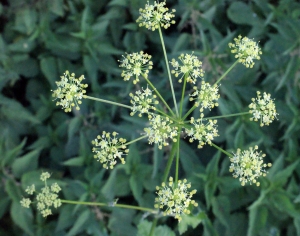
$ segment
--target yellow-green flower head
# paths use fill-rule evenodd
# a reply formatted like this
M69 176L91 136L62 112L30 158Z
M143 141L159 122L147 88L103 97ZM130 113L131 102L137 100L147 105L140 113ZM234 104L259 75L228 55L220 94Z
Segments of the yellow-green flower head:
M126 139L122 138L117 138L115 137L119 134L115 132L111 133L103 131L102 136L98 135L96 139L92 141L92 143L95 147L91 150L95 153L94 157L96 160L97 158L100 163L102 163L104 168L109 169L107 168L113 169L116 164L118 159L120 160L122 164L125 164L125 160L123 157L125 154L126 156L129 151L129 149L127 149L125 143L126 143Z
M167 184L163 182L161 186L156 187L158 197L155 199L155 203L154 207L158 209L164 209L164 215L171 215L175 217L179 222L182 219L181 214L190 214L189 206L193 204L196 208L199 205L195 201L191 199L196 192L196 190L189 191L189 188L191 188L191 184L185 179L182 181L178 179L177 185L173 182L173 178L171 176L169 179L169 183Z
M186 81L190 83L195 84L197 80L197 78L203 78L204 74L204 72L202 68L202 63L197 57L192 54L182 54L178 57L180 61L181 62L179 62L174 59L172 59L171 64L174 68L175 69L170 72L176 76L177 77L181 75L179 79L180 84L182 82L182 78L187 75Z
M159 103L156 99L156 95L153 95L151 90L147 87L146 89L139 90L135 92L135 95L131 93L128 95L132 98L131 102L132 106L131 108L132 112L129 114L132 116L137 112L139 112L139 116L141 117L143 113L147 113L148 115L149 110L153 110L157 109L154 107Z
M171 24L175 24L175 20L171 20L176 16L173 14L176 10L174 9L173 8L171 12L168 12L169 8L165 7L166 3L164 0L164 2L160 2L154 1L154 5L150 5L148 1L144 9L139 9L140 15L137 20L137 23L138 21L140 27L144 26L148 29L153 31L161 27L166 29L170 27Z
M218 106L218 102L217 102L220 96L218 92L220 86L216 85L211 86L210 84L203 81L202 81L200 90L195 86L192 88L195 90L190 96L190 101L194 101L195 99L195 105L196 107L200 106L200 112L203 112L204 108L210 110L216 106Z
M148 137L149 144L155 143L158 144L159 149L162 149L163 146L165 146L169 145L168 141L169 137L173 142L177 142L178 128L178 127L172 125L173 121L168 118L169 117L165 117L158 115L149 115L150 125L151 126L144 129L144 130Z
M80 110L79 105L82 103L81 100L86 92L85 88L89 87L88 86L87 84L82 84L82 80L86 79L84 78L83 74L79 78L75 78L75 74L73 73L70 74L67 70L62 77L61 75L61 81L56 82L56 83L58 87L56 90L50 90L53 92L52 96L55 97L55 101L57 98L58 100L56 103L57 106L62 106L65 112L71 112L72 108L72 107L76 107L77 110Z
M261 153L261 152L256 151L258 148L258 146L253 147L255 148L250 147L249 150L242 151L242 153L240 149L237 149L237 151L231 159L230 157L231 166L230 164L229 171L234 173L233 174L234 179L235 178L239 178L239 182L240 181L242 186L249 182L251 186L252 182L258 186L261 184L257 182L257 178L261 176L266 176L267 171L266 173L265 167L270 167L273 165L270 163L267 164L263 162L263 158L267 155Z
M45 187L41 188L41 191L36 195L37 209L39 210L43 217L47 217L47 216L52 214L51 206L52 207L57 208L61 206L61 201L58 197L58 194L61 190L60 186L56 183L53 183L49 188L47 185L47 179L50 178L50 174L48 172L44 172L43 174L42 172L40 179L44 182L45 186ZM28 208L30 207L31 201L29 198L23 198L20 202L23 207ZM30 195L33 195L35 191L36 193L35 186L36 185L31 185L26 188L25 192Z
M249 111L253 116L253 117L249 119L252 121L256 121L260 120L260 126L269 125L275 119L277 119L276 115L277 116L275 104L273 99L271 99L271 95L264 92L262 97L260 92L258 90L257 93L257 98L252 98L252 102L249 106L250 110Z
M201 118L196 120L192 117L190 121L190 122L193 126L192 128L188 129L186 128L185 130L187 134L190 138L189 139L190 142L193 142L195 140L199 141L198 148L202 148L205 144L207 144L211 145L213 139L218 136L218 132L216 122L217 124L217 120L210 120L205 124L203 123L203 119L204 115L202 114L201 113Z
M138 53L126 54L126 56L122 55L123 59L119 60L120 64L119 67L124 68L122 72L121 76L124 77L124 81L128 81L131 77L134 77L133 82L135 84L140 81L139 80L139 76L143 76L147 77L148 74L150 69L152 69L153 65L152 61L150 61L151 57L152 56L142 51Z
M241 34L238 37L234 39L235 43L229 43L229 47L232 48L231 52L235 54L235 58L238 58L239 62L243 64L248 68L252 68L255 64L253 60L255 59L259 60L262 53L257 43L250 39L246 37L242 38Z

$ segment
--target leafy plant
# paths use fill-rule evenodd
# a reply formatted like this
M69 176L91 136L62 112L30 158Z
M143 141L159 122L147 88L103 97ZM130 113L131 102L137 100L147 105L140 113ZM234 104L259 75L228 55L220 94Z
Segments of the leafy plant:
M145 6L145 2L137 1L56 1L11 1L1 7L1 18L5 23L1 31L1 143L1 175L3 188L1 196L1 235L20 235L20 229L30 235L82 235L86 234L105 235L143 235L149 232L154 215L130 209L120 209L111 205L118 204L141 206L154 210L156 186L160 186L172 144L163 148L163 152L155 145L149 145L146 139L131 144L124 165L117 164L112 171L107 171L94 161L90 142L105 130L111 134L115 131L128 140L134 140L142 133L148 117L130 116L128 109L109 106L86 99L80 105L80 110L65 114L56 108L50 90L55 88L55 82L66 69L78 75L84 74L89 85L86 89L88 96L130 105L130 100L137 96L134 91L149 88L141 81L135 85L120 80L121 71L116 62L124 52L146 52L152 55L153 67L148 77L166 101L171 105L173 100L166 78L167 70L161 52L156 32L139 29L132 21L138 18L138 9ZM269 2L219 1L167 1L168 8L176 10L175 17L178 24L167 29L164 34L165 44L168 58L176 58L193 50L193 55L201 60L206 82L213 84L226 70L234 58L229 56L228 44L235 36L245 35L258 41L263 53L251 70L238 65L222 80L219 92L218 106L209 113L205 111L203 115L221 116L242 111L255 96L256 90L272 93L280 121L261 128L246 116L218 119L219 136L211 142L232 153L239 148L258 145L268 162L273 163L266 178L260 179L260 187L240 185L239 181L231 177L229 171L230 159L208 145L199 150L196 143L188 144L187 139L180 140L178 179L186 178L197 191L192 197L199 205L191 210L190 216L183 214L180 223L169 217L160 217L154 234L170 234L237 235L298 234L298 191L297 184L299 168L298 164L299 88L299 19L299 3L295 1L281 1L277 4ZM35 211L24 211L19 204L26 186L34 184L40 190L39 177L43 170L50 172L49 186L56 181L62 189L61 197L71 201L104 202L108 207L63 205L45 220ZM198 118L201 112L198 107L189 115ZM182 90L182 85L174 81L174 92ZM193 103L185 99L182 107L189 109ZM176 176L175 165L170 167L170 175ZM187 88L187 93L192 93L192 87ZM181 91L174 96L181 98ZM127 97L131 90L133 97Z

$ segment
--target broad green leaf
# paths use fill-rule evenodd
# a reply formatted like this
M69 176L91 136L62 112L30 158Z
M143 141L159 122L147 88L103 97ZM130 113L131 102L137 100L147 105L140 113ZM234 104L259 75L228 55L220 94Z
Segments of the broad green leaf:
M53 57L44 57L46 58L42 58L40 62L40 66L43 73L47 79L53 90L57 86L55 85L55 81L59 81L60 79L57 67L56 59ZM67 71L67 68L66 69Z
M116 235L129 236L135 235L138 233L137 232L136 228L132 226L132 224L133 218L135 214L135 210L131 209L130 209L113 208L113 212L110 216L108 226L111 232L111 236L112 235L118 236Z
M246 4L246 3L239 1L233 1L230 5L227 11L227 14L230 20L235 23L240 24L254 25L260 23L260 21L257 14L253 12L249 5Z
M172 49L172 54L177 53L177 52L186 48L186 43L188 40L190 36L189 34L183 33L184 34L180 34L180 35L177 39L176 43L175 43L173 48ZM177 61L177 58L176 59Z
M252 208L249 213L249 218L250 218L248 230L247 236L253 236L257 235L260 231L265 225L268 217L268 211L266 207L264 206L260 206L258 207Z
M12 170L13 174L17 177L21 177L24 173L29 172L33 170L37 169L38 165L38 160L41 150L42 149L36 149L16 159L15 160L12 165Z
M14 29L25 34L30 35L34 30L36 26L37 18L37 13L35 9L34 8L24 7L22 8L18 8L20 9L18 13L16 14L16 18L15 22Z
M56 232L67 229L68 228L74 224L74 217L72 214L73 208L74 206L66 204L64 204L60 207L60 211L59 216L55 230L55 232Z
M8 196L5 196L5 195L4 191L2 191L0 192L3 197L1 197L0 202L0 219L2 219L3 215L4 215L9 207L11 201L10 200Z
M14 100L6 98L7 97L1 96L0 97L0 105L2 105L1 109L3 114L9 119L15 120L18 121L28 121L33 124L40 124L40 122L29 110L24 107L18 102Z
M17 146L10 150L6 152L4 149L4 146L1 145L1 149L0 149L3 156L2 157L0 160L1 160L1 166L4 167L7 165L11 165L15 159L19 156L22 150L23 149L26 142L26 139L22 139L24 140Z
M19 202L21 198L22 194L21 193L20 187L16 185L16 183L9 179L7 181L6 179L5 186L5 190L6 192L10 198L11 199L15 202Z
M137 236L149 236L150 231L151 231L152 224L153 223L146 220L142 220L138 225L138 229ZM153 235L166 236L175 236L175 233L168 227L164 225L165 226L159 226L155 227Z
M84 157L80 156L78 157L72 158L68 160L63 162L62 164L66 166L83 166L84 162Z
M274 191L269 194L270 205L273 206L275 206L279 211L284 212L288 214L292 217L296 217L296 218L300 219L300 215L299 211L296 208L295 204L292 203L286 192L278 191Z
M51 0L53 1L49 1L48 4L51 11L52 12L57 15L62 17L64 14L64 5L63 0Z
M272 182L274 184L277 186L281 186L285 184L290 176L291 176L292 172L295 170L299 163L299 160L296 161L284 169L279 171L271 178L269 176L269 178Z
M105 184L102 188L101 191L105 197L110 200L114 198L116 196L126 196L130 191L130 189L128 181L128 176L129 175L125 174L124 168L123 166L119 164L111 171L108 179Z
M76 133L77 133L82 125L82 118L78 116L77 116L73 118L72 118L69 123L68 128L68 140L70 140L75 134Z
M200 212L196 215L190 215L182 214L182 219L178 224L178 230L180 234L181 235L187 231L190 225L194 230L206 217L205 214L202 212Z
M34 229L33 219L33 215L31 209L23 208L20 203L19 201L13 201L10 210L10 214L13 220L14 224L18 225L21 229L25 231L28 235L33 236L35 236L36 235Z
M230 202L228 198L229 197L221 196L217 196L219 197L214 197L212 200L212 209L214 214L227 229L229 228L229 223L228 223L230 212Z
M89 220L91 216L91 211L88 209L84 210L86 211L81 212L74 223L72 228L70 230L66 235L66 236L70 236L77 235L83 231L84 230L85 230L88 225Z
M139 176L140 172L138 172L135 174L130 176L129 182L132 193L134 197L141 206L142 200L143 184L143 179L145 178L141 178L144 176Z

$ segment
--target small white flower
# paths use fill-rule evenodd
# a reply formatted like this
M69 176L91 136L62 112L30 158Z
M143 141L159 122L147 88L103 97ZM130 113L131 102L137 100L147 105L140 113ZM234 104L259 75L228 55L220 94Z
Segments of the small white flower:
M257 43L250 39L246 37L242 38L241 34L238 36L239 37L234 39L235 43L229 43L229 47L232 48L231 52L235 54L235 58L238 58L239 62L243 64L248 68L248 67L252 68L255 64L253 60L255 59L259 60L262 53Z
M59 198L58 194L61 190L60 186L56 183L53 183L49 188L47 185L47 179L50 178L50 174L47 172L43 172L40 177L40 178L44 183L45 185L36 196L37 208L39 210L43 217L47 217L47 216L52 214L51 207L57 208L62 205L61 204L61 200ZM31 202L31 200L27 198L23 198L20 202L23 207L29 208L29 206ZM29 194L31 195L36 191L35 189L35 185L32 185L27 187L25 191Z
M163 146L165 146L169 145L168 140L170 138L173 142L177 142L178 128L177 126L173 125L173 121L168 118L169 117L165 117L158 115L151 115L149 116L150 120L150 127L145 128L144 130L145 132L148 136L149 144L155 143L158 144L159 149L162 149Z
M249 182L251 186L252 182L258 186L261 184L257 182L257 178L261 176L266 176L267 171L266 173L265 167L270 167L273 165L270 163L266 164L263 162L263 158L267 155L261 153L261 152L256 151L258 148L258 146L253 147L255 148L250 147L249 150L241 151L239 148L232 158L230 158L231 166L230 164L229 171L234 173L233 174L234 179L235 178L239 178L239 182L240 181L242 186Z
M135 77L133 81L134 85L135 84L139 81L139 77L142 75L147 76L149 72L150 69L152 69L153 64L150 60L152 56L142 51L138 53L127 54L126 57L122 55L123 59L119 60L120 64L119 66L124 69L122 72L121 76L124 77L124 81L128 81L131 77Z
M182 63L180 63L174 59L169 63L175 68L170 72L176 76L177 78L180 74L179 82L181 83L182 82L182 78L187 74L188 76L187 78L187 82L194 84L195 84L198 78L203 78L204 74L204 72L202 68L202 63L197 57L192 54L182 54L178 57L181 62Z
M276 115L277 116L275 104L273 99L271 99L270 94L268 94L264 92L262 97L260 92L258 90L257 93L257 98L252 98L252 102L249 106L250 110L249 112L252 113L253 117L249 119L252 121L256 121L260 120L260 126L269 125L275 119L277 119Z
M150 5L148 1L144 9L140 9L139 12L140 12L140 16L138 17L137 22L139 22L140 27L144 26L148 29L153 31L159 28L160 27L167 29L171 24L175 24L175 20L170 20L176 16L172 13L174 13L176 9L172 9L171 13L167 11L169 10L166 6L165 8L166 2L164 1L165 2L160 2L154 1L154 5Z
M61 81L57 81L56 83L58 87L56 90L50 90L53 92L52 96L56 98L54 99L59 99L58 100L56 104L57 106L61 105L65 112L71 112L71 108L75 106L78 111L80 109L79 106L82 103L81 100L86 92L85 88L89 87L88 86L87 84L82 84L81 82L85 79L83 75L78 78L75 78L75 74L74 73L70 74L67 70L62 77L61 75Z
M125 165L125 159L121 156L128 155L126 154L130 151L126 147L125 142L126 144L126 139L122 138L117 138L115 137L119 134L116 132L111 133L103 131L102 136L98 135L96 139L91 142L94 146L92 150L95 153L94 158L98 159L99 162L102 163L104 168L109 169L107 168L113 169L114 167L117 163L117 159L119 159L123 165L124 163Z
M187 127L185 130L187 134L190 138L189 139L190 142L194 142L192 141L197 140L199 141L198 148L202 148L204 144L211 144L212 140L216 137L218 136L218 132L216 122L217 124L217 120L209 120L205 125L203 122L203 114L201 114L201 118L196 120L192 117L190 121L190 123L194 126L188 129Z
M217 102L220 96L219 92L218 91L219 87L220 86L216 85L211 86L210 84L203 81L202 80L200 90L195 86L192 88L195 90L190 96L190 101L194 101L195 99L195 105L196 107L200 106L200 112L203 112L204 108L210 110L216 106L218 106L218 102Z
M196 192L196 190L189 191L188 189L191 188L191 184L185 179L182 181L178 179L177 185L173 182L173 178L171 176L169 179L169 183L167 184L163 182L161 185L156 187L158 197L155 200L156 204L153 206L158 209L164 209L164 215L174 215L176 220L181 221L182 217L180 216L183 214L190 214L190 210L188 210L189 205L199 206L195 201L191 199Z
M139 90L135 92L135 95L131 93L128 95L133 99L130 101L132 105L131 110L133 111L129 114L132 116L137 112L139 112L139 116L141 117L143 113L147 113L146 114L151 110L155 110L156 109L155 106L156 104L157 106L158 102L156 99L156 95L153 95L151 90L147 87L146 89L142 89L142 91Z

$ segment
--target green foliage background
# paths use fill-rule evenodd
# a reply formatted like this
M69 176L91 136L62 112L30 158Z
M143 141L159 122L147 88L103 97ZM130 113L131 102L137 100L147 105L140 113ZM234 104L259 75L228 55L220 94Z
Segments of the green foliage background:
M126 165L119 165L112 171L104 170L93 158L90 141L103 131L116 131L129 140L138 137L146 124L147 120L129 116L128 110L84 100L80 110L66 115L52 100L50 89L55 89L55 82L65 70L85 75L89 84L88 95L129 104L129 92L136 89L131 82L125 83L121 78L117 60L126 52L130 53L142 50L153 56L154 68L150 78L164 96L171 100L158 33L139 28L135 22L138 16L138 9L145 6L146 1L134 0L50 0L7 0L0 3L0 161L1 165L0 200L0 235L131 235L146 236L154 216L135 211L108 207L95 207L64 205L52 216L44 219L34 209L28 210L22 209L19 202L24 194L24 188L30 184L39 185L39 176L42 170L48 170L63 189L62 198L71 200L109 202L119 197L119 203L153 207L156 185L160 184L169 150L160 151L145 140L131 146ZM280 119L267 127L261 128L246 117L226 119L218 122L220 135L215 142L229 152L257 144L273 164L267 177L261 180L261 187L251 186L241 187L239 181L233 178L229 172L229 159L209 146L199 150L193 145L183 142L180 159L181 163L180 177L188 179L197 191L195 198L199 205L192 215L184 218L180 224L172 218L162 217L155 231L156 235L270 235L300 235L299 152L300 108L300 3L296 0L235 1L229 0L167 0L167 6L176 9L176 25L164 32L169 59L177 57L180 53L193 51L203 62L206 81L213 82L235 61L227 45L232 39L240 34L258 40L264 54L252 70L239 65L222 81L219 109L214 109L214 114L226 114L246 111L251 98L255 96L257 90L269 92L275 100ZM181 85L175 82L175 86L178 90Z

